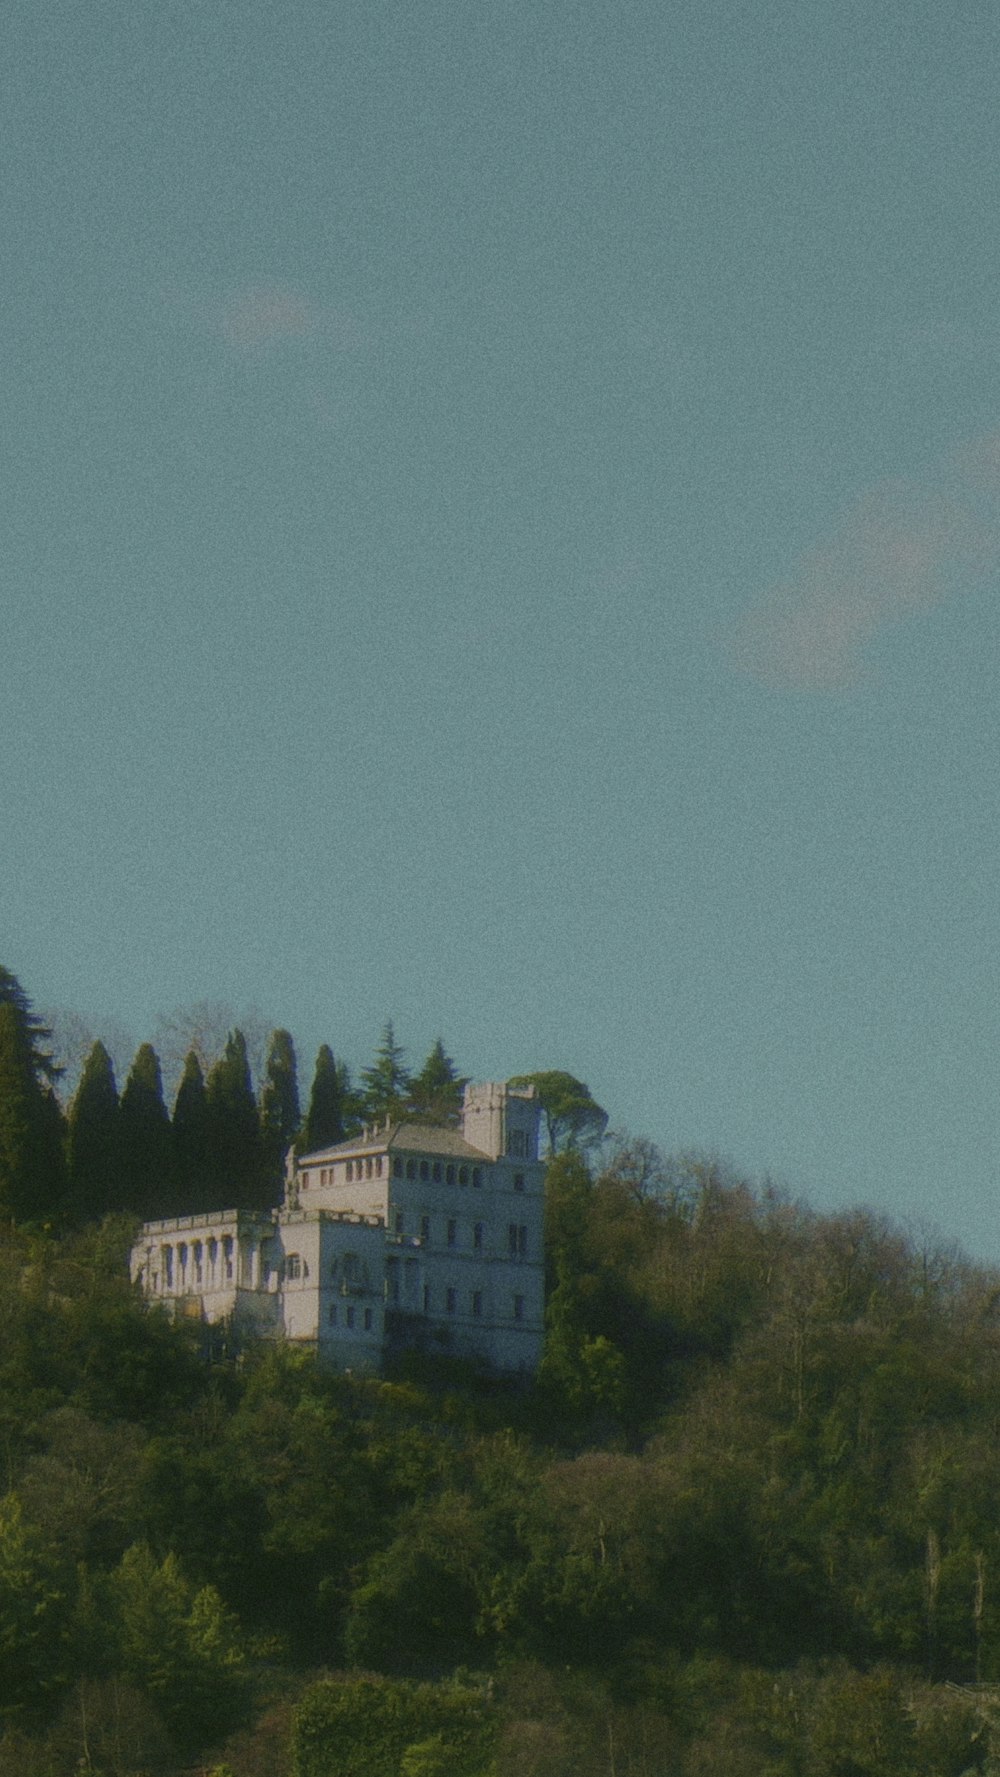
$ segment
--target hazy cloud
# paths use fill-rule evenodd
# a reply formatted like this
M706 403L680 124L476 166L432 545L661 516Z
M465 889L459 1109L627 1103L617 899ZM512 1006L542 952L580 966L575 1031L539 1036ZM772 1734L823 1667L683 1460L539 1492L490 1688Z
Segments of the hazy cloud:
M268 284L244 287L212 305L208 318L212 330L234 349L244 353L256 353L290 341L317 341L340 349L358 343L359 331L352 317L344 311L319 303L291 286Z
M290 338L302 338L317 331L318 319L316 307L296 292L276 287L249 288L236 294L223 305L220 320L221 330L227 342L241 348L256 348Z
M988 437L943 460L925 483L901 480L878 484L855 503L830 538L801 556L786 580L771 587L745 614L727 638L727 652L736 668L774 687L825 690L855 681L863 667L865 646L878 634L914 611L954 595L1000 561L1000 437Z

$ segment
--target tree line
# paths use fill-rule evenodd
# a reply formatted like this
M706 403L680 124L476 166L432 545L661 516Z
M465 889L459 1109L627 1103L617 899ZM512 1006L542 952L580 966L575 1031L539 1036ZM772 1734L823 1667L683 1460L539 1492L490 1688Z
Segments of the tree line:
M60 1071L52 1051L51 1034L12 972L0 967L0 1214L16 1222L66 1220L77 1225L117 1211L147 1219L223 1208L266 1209L279 1202L287 1152L292 1145L307 1152L350 1138L367 1123L406 1116L447 1123L457 1121L464 1081L439 1039L418 1072L411 1073L388 1022L373 1060L354 1085L348 1065L325 1043L319 1047L306 1106L301 1105L295 1044L287 1029L275 1029L268 1040L259 1095L254 1091L245 1038L239 1029L230 1030L222 1054L206 1071L194 1046L188 1051L172 1108L165 1103L160 1059L150 1042L139 1046L120 1093L109 1051L99 1039L92 1044L68 1110L63 1111L56 1089Z

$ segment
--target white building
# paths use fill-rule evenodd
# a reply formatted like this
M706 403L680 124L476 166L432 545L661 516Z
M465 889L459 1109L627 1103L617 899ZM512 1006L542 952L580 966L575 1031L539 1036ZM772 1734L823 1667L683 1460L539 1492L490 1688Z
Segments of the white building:
M388 1123L328 1149L289 1159L283 1206L266 1214L229 1211L146 1223L132 1251L131 1270L149 1298L209 1323L230 1322L237 1337L244 1330L308 1345L341 1369L376 1370L387 1352L409 1347L480 1358L501 1371L532 1371L540 1358L543 1333L543 1165L538 1162L539 1105L534 1089L492 1083L466 1087L459 1130L412 1121Z

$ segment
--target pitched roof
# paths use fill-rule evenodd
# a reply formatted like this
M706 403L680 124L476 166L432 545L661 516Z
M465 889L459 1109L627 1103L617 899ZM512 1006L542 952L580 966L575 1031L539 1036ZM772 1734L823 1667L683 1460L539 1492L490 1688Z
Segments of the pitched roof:
M490 1163L490 1156L470 1145L456 1128L409 1121L384 1125L372 1132L335 1145L300 1156L298 1164L309 1164L380 1152L395 1151Z

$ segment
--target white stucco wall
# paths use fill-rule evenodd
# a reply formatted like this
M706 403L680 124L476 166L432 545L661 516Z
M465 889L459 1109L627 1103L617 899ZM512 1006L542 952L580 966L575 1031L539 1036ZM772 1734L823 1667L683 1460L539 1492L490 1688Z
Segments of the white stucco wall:
M538 1105L534 1095L492 1083L466 1092L464 1133L407 1124L290 1165L285 1209L258 1216L229 1211L146 1224L132 1252L132 1274L149 1296L213 1323L231 1317L236 1325L311 1344L339 1368L377 1369L388 1329L417 1332L449 1351L479 1356L503 1369L531 1370L541 1357L544 1313L543 1196L544 1168L529 1156L537 1152ZM488 1148L468 1144L469 1127Z

